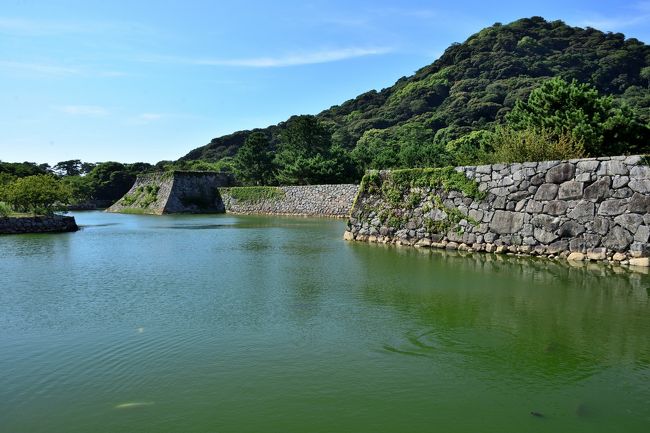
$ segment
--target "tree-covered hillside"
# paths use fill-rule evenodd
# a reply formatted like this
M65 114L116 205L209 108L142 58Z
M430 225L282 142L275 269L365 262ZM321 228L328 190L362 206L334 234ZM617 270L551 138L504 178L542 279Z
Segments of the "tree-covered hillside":
M555 76L570 82L590 84L602 98L611 95L610 101L598 102L619 111L612 117L631 115L636 123L635 133L645 134L650 124L650 46L635 39L626 39L622 33L606 33L590 28L571 27L560 21L549 22L539 17L517 20L507 25L496 24L473 35L463 43L450 46L438 60L416 72L413 76L401 78L391 87L378 91L372 90L342 104L325 110L316 116L320 125L328 130L332 147L349 153L360 170L383 162L363 163L370 153L393 145L401 160L387 152L387 167L409 165L411 160L422 160L422 145L427 144L430 158L440 157L439 149L447 149L474 131L493 130L495 125L506 123L508 114L519 101L526 101L533 90ZM199 160L216 161L235 156L252 132L261 132L267 137L271 152L282 152L282 137L288 135L286 131L299 117L276 125L252 131L241 131L214 139L207 145L193 150L180 160L184 161ZM438 161L430 159L428 165L442 165L459 161ZM602 143L606 154L608 143Z

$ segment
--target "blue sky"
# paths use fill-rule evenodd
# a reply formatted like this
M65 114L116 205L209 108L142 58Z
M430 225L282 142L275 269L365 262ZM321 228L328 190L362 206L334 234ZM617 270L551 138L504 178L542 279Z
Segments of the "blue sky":
M313 114L371 89L380 89L436 59L450 43L461 42L487 25L537 15L550 19L561 19L570 24L620 32L650 43L650 1L546 1L542 2L428 1L198 1L0 0L0 160L56 163L63 160L149 162L177 158L217 136L243 129L268 126L296 114Z

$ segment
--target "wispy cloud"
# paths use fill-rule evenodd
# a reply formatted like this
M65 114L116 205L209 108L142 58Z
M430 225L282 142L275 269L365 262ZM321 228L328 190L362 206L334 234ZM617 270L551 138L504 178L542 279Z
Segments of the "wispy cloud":
M221 66L237 67L260 68L270 68L285 67L333 62L362 57L385 54L390 52L392 48L384 47L373 47L369 48L347 48L317 51L305 53L292 54L276 57L260 57L227 59L219 58L194 58L171 56L149 56L141 59L142 61L151 62L159 62L194 65Z
M0 60L0 71L7 71L22 74L26 73L47 76L57 76L61 77L72 76L84 76L108 78L115 78L127 76L128 74L124 72L113 70L98 70L78 65L74 66L34 62L30 62L6 60Z
M48 75L75 75L81 72L78 68L72 67L48 64L0 60L0 68L22 72L27 72Z
M109 114L109 110L104 107L100 106L92 105L64 105L55 107L56 110L69 115L80 116L87 116L96 117L105 116Z

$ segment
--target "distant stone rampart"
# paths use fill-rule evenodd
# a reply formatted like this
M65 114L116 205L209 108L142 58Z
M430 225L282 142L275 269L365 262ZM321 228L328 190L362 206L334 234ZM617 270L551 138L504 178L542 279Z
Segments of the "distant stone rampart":
M176 171L174 172L162 172L139 175L131 189L119 200L106 210L111 212L160 215L170 213L223 213L225 209L218 189L231 183L230 177L224 174L212 172L188 172Z
M350 240L463 250L538 255L567 258L573 261L602 260L639 266L648 266L650 253L650 169L646 158L638 156L621 156L563 161L552 161L458 167L446 171L441 169L371 172L365 176L349 220L345 238Z
M333 185L282 186L278 187L243 187L221 188L221 193L227 212L242 214L267 214L342 217L347 217L359 187L355 184L338 184Z

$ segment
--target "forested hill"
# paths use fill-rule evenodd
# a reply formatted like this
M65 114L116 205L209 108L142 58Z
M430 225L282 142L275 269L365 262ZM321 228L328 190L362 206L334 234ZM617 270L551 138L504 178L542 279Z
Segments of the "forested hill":
M616 102L623 100L635 111L642 124L650 124L650 46L633 38L627 39L620 33L605 33L595 29L571 27L560 21L547 21L538 16L504 25L498 23L473 35L461 44L452 44L439 59L408 77L401 78L391 87L378 91L373 90L324 111L315 117L330 131L332 143L352 151L367 130L382 130L383 140L406 134L425 134L421 138L443 145L472 131L490 128L495 122L502 123L517 100L525 100L533 89L553 76L592 85L603 95L612 94ZM199 159L213 161L235 154L252 131L241 131L214 139L208 144L192 151L180 159L186 161ZM255 130L265 133L273 147L277 144L283 130L291 123L290 119L277 125Z

